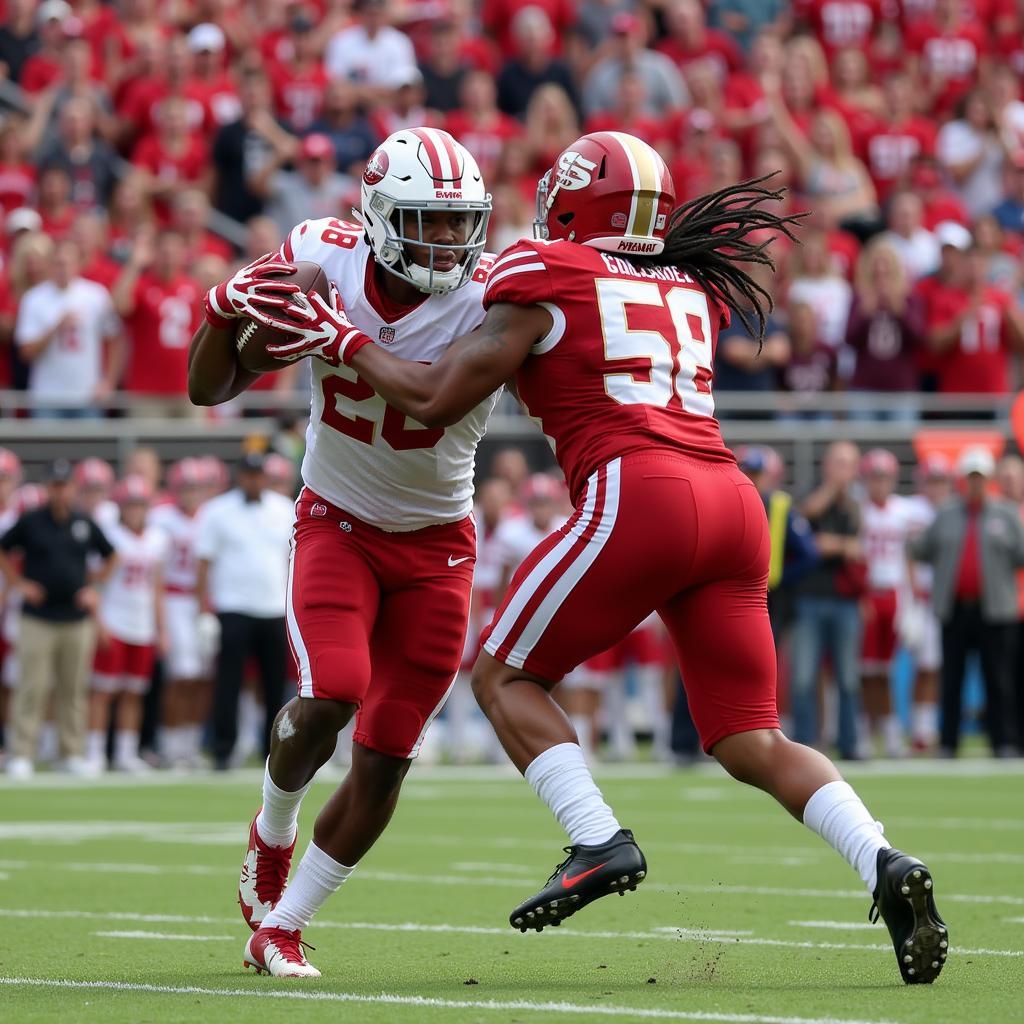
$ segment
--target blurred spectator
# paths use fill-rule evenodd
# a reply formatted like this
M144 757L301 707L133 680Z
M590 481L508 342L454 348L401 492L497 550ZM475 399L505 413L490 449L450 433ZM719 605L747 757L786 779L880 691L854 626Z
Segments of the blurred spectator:
M247 224L247 231L244 251L241 262L248 263L269 252L277 251L283 240L283 236L272 218L262 215L251 218Z
M28 205L33 193L37 167L29 160L24 121L14 114L8 113L0 116L0 212L5 214Z
M292 501L267 489L262 455L250 454L237 466L237 488L210 500L201 511L196 548L198 560L197 595L203 612L215 611L220 624L220 651L217 659L213 721L213 753L217 769L225 769L236 742L239 698L246 666L251 657L258 665L265 704L264 753L269 749L269 730L274 717L282 705L286 664L285 614L289 550L294 514Z
M993 208L992 213L1002 228L1018 235L1024 235L1024 152L1017 152L1007 161L1005 173L1003 199Z
M199 94L206 109L206 117L213 126L219 127L232 122L240 115L241 109L233 76L225 65L226 40L223 31L216 23L204 22L195 25L189 32L187 38L188 48L193 56L191 77L193 86Z
M648 140L656 139L667 131L673 136L685 137L689 133L691 116L698 113L708 117L707 111L697 106L681 113L676 120L684 122L676 128L666 127L665 119L648 115L644 80L635 71L623 71L613 106L606 110L598 111L587 118L584 128L585 133L604 131L625 131ZM700 98L694 95L694 103L699 104Z
M977 218L974 224L974 245L979 257L984 264L985 281L1012 296L1017 295L1021 282L1020 246L1015 239L1008 244L1003 231L998 222L990 213Z
M7 0L5 6L6 16L4 24L0 28L0 63L3 76L12 82L20 83L24 65L39 48L40 41L36 0Z
M112 293L115 308L125 322L129 345L125 387L131 393L152 399L143 405L143 411L159 415L179 415L190 408L184 399L187 391L187 360L189 343L201 316L200 287L187 273L187 252L182 236L176 231L165 229L154 237L148 230L137 234L130 259L114 286Z
M81 257L81 277L96 282L109 290L113 285L121 271L121 266L107 255L109 248L109 237L107 221L103 213L97 210L81 213L76 217L71 233L71 238L78 246Z
M413 128L418 126L441 127L442 119L439 113L428 109L424 106L425 96L422 76L418 68L414 68L397 81L387 103L380 106L370 118L378 137L385 138L400 130Z
M881 15L880 4L871 0L799 0L793 5L799 13L799 22L807 26L813 33L830 59L841 49L850 47L867 48L873 34L873 30Z
M814 542L822 561L799 584L792 647L791 703L795 741L812 745L819 739L817 684L825 657L829 659L839 698L838 746L841 759L853 759L857 757L858 667L861 633L859 602L866 589L860 542L860 513L851 491L859 470L859 453L855 444L839 440L828 447L822 467L823 481L800 505L813 531Z
M789 14L790 5L782 0L711 0L709 7L709 19L711 24L729 33L745 51L751 49L756 39L764 30L781 35Z
M944 112L949 110L970 87L980 69L987 46L985 27L979 21L969 20L975 12L958 0L933 0L930 13L923 12L908 25L904 37L905 50L911 54L911 70L923 89L920 105L923 109Z
M480 168L483 179L489 185L495 178L504 147L522 135L523 128L515 119L501 112L497 104L497 88L493 77L486 71L474 70L468 72L462 80L459 92L459 108L450 112L445 121L445 129L473 154Z
M875 82L868 56L864 51L851 48L843 48L833 55L831 67L833 105L845 121L855 147L885 109L885 102L882 90Z
M72 180L67 168L59 165L43 165L39 170L36 207L42 220L42 230L55 240L67 237L78 211L71 200L72 188Z
M516 52L518 43L515 21L525 6L520 0L483 0L481 18L483 26L491 36L497 39L499 47L506 57ZM575 4L570 0L531 0L530 6L534 7L544 15L553 32L554 45L557 50L568 31L572 28L576 20Z
M233 248L224 239L210 231L207 226L210 218L210 203L206 193L198 189L189 189L178 194L174 201L172 212L172 228L180 234L184 245L186 265L193 266L197 260L206 255L213 255L225 260L230 260L233 256Z
M910 176L910 186L921 199L924 206L924 226L930 230L935 231L940 223L950 221L963 225L970 223L970 217L958 193L946 186L944 173L936 159L923 155L915 160Z
M278 124L273 114L270 84L265 74L259 70L248 70L242 75L239 88L242 113L239 119L221 128L213 141L212 160L215 171L214 205L226 215L243 222L263 210L263 196L252 184L270 162L282 167L294 153L295 139Z
M523 451L517 448L502 448L494 454L490 469L490 475L503 480L508 484L512 502L518 502L521 492L530 474L529 466Z
M941 621L943 641L941 755L955 757L959 748L963 681L967 655L974 650L980 655L986 694L985 722L994 755L1007 756L1015 752L1016 732L1010 703L1013 650L1018 614L1018 598L1015 571L1024 565L1024 527L1017 504L988 494L988 484L995 471L994 457L987 448L971 447L962 454L957 470L964 479L964 494L956 496L939 509L933 524L909 541L908 548L914 558L931 564L935 571L933 595L934 607Z
M1014 662L1011 672L1012 683L1010 698L1016 711L1015 724L1018 750L1024 750L1024 569L1017 572L1018 611L1014 645ZM1005 455L1000 459L996 469L996 479L1001 497L1018 509L1020 515L1024 518L1024 460L1018 455Z
M609 55L597 63L587 76L583 85L584 110L589 115L614 107L620 78L627 68L643 80L647 114L661 116L687 104L688 93L681 74L671 59L646 47L646 30L642 21L633 14L624 13L616 16L612 22L612 36Z
M55 83L60 76L62 56L67 39L75 30L72 8L63 0L43 0L36 12L38 43L33 52L24 59L17 82L26 93L37 94Z
M56 712L63 769L75 775L90 774L84 751L87 676L96 640L93 617L100 597L91 584L88 568L91 555L99 559L94 582L102 582L114 567L113 548L94 522L74 510L74 487L71 464L62 458L50 466L46 505L22 514L0 539L0 569L12 590L18 591L23 598L17 644L19 679L11 709L11 733L7 771L14 779L32 776L40 725L52 690ZM16 550L24 556L20 572L14 569L9 555Z
M911 191L899 191L894 193L889 204L887 219L888 230L880 236L895 250L902 264L904 274L913 282L937 270L940 260L940 249L939 242L934 233L926 228L923 223L924 208L919 196Z
M93 110L88 100L80 98L71 98L63 105L59 117L56 137L44 144L39 153L40 165L64 168L71 180L71 202L77 207L84 209L105 206L109 201L115 178L115 169L118 157L110 146L97 136Z
M101 285L81 277L81 256L77 245L71 240L63 240L54 248L51 278L29 289L22 298L15 328L15 340L22 358L30 365L29 390L41 404L34 409L34 415L85 418L98 416L97 403L102 403L115 389L123 361L123 351L119 326L116 322L109 292Z
M335 171L334 148L329 138L323 135L314 134L305 137L298 146L294 171L278 170L274 163L267 164L252 183L255 190L262 193L267 201L267 213L276 223L280 232L284 235L296 224L304 220L347 215L353 199L358 196L358 188L352 179Z
M771 555L768 576L768 610L773 635L778 645L784 628L789 625L792 615L793 592L795 587L817 563L819 558L809 523L793 505L792 498L788 493L777 487L771 478L769 450L759 446L747 446L737 452L737 460L741 469L756 487L765 505L771 539Z
M89 698L87 759L95 774L106 770L107 735L113 713L115 734L113 768L118 771L139 774L152 770L139 756L143 696L148 691L158 652L166 652L167 640L164 615L163 564L166 558L167 538L163 532L146 523L153 491L140 476L126 476L114 492L120 510L119 521L107 527L107 536L116 553L116 564L102 591L97 616L97 643Z
M130 173L116 182L107 216L109 231L109 246L112 257L119 263L128 261L135 233L141 230L155 228L155 220L150 199L140 174Z
M202 136L189 127L187 103L184 99L169 97L161 103L161 115L156 133L144 137L133 150L132 162L142 173L142 182L154 203L154 210L159 221L164 224L169 223L171 205L178 194L188 188L195 186L209 191L211 176L208 148Z
M802 237L802 244L794 250L791 266L791 282L788 292L788 302L805 303L814 310L818 338L835 351L839 351L845 340L845 331L852 299L852 289L849 283L834 267L825 232L818 230L807 230Z
M296 494L297 466L291 459L273 451L265 456L265 468L268 490L278 493L291 500L295 500Z
M320 113L329 78L321 60L321 43L312 20L300 9L288 22L288 34L290 55L286 61L275 62L269 70L273 88L276 115L293 131L300 134L309 130Z
M960 286L956 282L936 296L928 338L936 359L939 392L1003 394L1009 390L1010 351L1024 349L1024 316L1015 299L1003 291L988 284L986 279L987 263L983 253L974 248L967 254Z
M442 16L431 24L427 53L420 63L426 92L426 105L447 115L465 106L465 102L462 98L465 78L472 70L470 63L462 54L458 26L454 20Z
M391 24L392 17L387 0L355 0L353 6L356 22L334 35L327 44L324 61L327 72L333 78L348 78L357 88L361 102L373 102L384 98L397 83L406 81L417 65L412 44L408 37Z
M846 330L846 343L855 353L855 367L849 384L852 391L896 392L905 395L900 405L874 410L869 399L857 403L855 409L859 415L869 418L915 419L916 415L913 394L918 388L916 353L925 343L924 312L920 298L911 294L909 282L899 254L885 236L878 236L865 247L858 262L854 298Z
M345 79L336 79L327 84L323 98L323 106L319 117L310 127L310 132L325 135L330 139L334 147L336 166L340 171L354 178L361 177L362 171L377 145L379 140L370 121L359 111L353 86Z
M492 197L492 213L488 231L488 247L496 253L500 253L506 248L522 238L532 238L535 208L528 203L520 190L513 185L499 184L494 186Z
M790 352L789 359L782 367L780 375L782 387L794 395L795 415L799 418L828 418L830 414L819 409L814 400L816 395L836 390L838 380L837 351L821 339L814 311L808 303L791 301L787 309Z
M740 70L743 65L743 58L739 48L733 37L727 33L708 28L704 8L698 0L670 0L663 9L666 37L655 48L670 58L684 74L691 63L699 61L710 67L718 88L722 89L730 75Z
M77 509L95 522L104 532L119 520L119 509L111 497L116 480L116 474L110 463L97 457L87 457L74 466L75 504Z
M539 87L532 96L525 117L525 143L534 181L553 166L559 154L579 136L579 125L575 109L566 93L558 85L548 84Z
M1000 201L1004 156L1004 144L985 93L976 88L968 93L957 105L958 118L948 122L939 130L936 145L937 158L950 176L969 214L974 217L992 209Z
M502 67L497 79L498 105L503 112L514 117L523 118L533 93L541 86L549 83L559 86L576 106L577 104L575 83L568 65L554 56L556 39L549 16L539 7L531 5L520 8L512 17L510 25L515 45Z
M871 126L865 130L860 142L867 166L880 200L885 202L893 190L906 182L912 163L920 154L934 155L936 129L933 121L916 113L914 80L903 70L899 69L888 74L884 81L884 100L881 111Z

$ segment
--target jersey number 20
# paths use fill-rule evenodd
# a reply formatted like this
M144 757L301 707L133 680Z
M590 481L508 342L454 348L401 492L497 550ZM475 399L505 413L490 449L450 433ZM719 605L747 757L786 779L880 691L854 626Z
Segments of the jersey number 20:
M694 288L672 287L663 295L658 283L615 279L600 279L597 286L606 361L647 362L651 369L641 378L635 372L605 372L605 385L608 395L622 405L642 404L667 407L675 396L686 411L698 415L713 416L714 402L711 392L711 325L707 296ZM662 313L657 322L666 330L630 327L629 306L658 307Z

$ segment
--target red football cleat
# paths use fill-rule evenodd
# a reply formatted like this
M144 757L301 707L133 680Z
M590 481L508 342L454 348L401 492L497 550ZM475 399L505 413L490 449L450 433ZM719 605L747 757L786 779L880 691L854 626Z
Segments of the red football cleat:
M285 887L295 846L295 841L287 848L269 846L258 836L255 817L250 827L249 844L241 872L238 893L238 900L244 919L253 931L257 931L265 918L276 905L280 899Z
M271 927L258 929L246 945L243 966L255 968L258 974L266 973L278 977L321 977L321 972L307 961L302 950L301 932Z

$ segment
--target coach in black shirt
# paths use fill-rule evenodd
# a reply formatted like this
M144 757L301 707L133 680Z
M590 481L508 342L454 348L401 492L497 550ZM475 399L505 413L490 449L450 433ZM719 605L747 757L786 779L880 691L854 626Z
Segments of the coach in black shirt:
M87 681L95 643L94 614L100 597L90 583L90 556L98 556L102 563L96 577L104 580L113 566L113 547L93 521L75 510L72 465L66 460L58 460L50 467L47 504L22 515L0 539L0 568L12 589L22 594L23 603L17 641L20 676L11 712L11 757L6 768L11 776L23 778L32 774L40 723L51 687L55 688L57 720L62 765L74 774L88 772L83 759ZM16 570L8 552L21 553L21 571Z

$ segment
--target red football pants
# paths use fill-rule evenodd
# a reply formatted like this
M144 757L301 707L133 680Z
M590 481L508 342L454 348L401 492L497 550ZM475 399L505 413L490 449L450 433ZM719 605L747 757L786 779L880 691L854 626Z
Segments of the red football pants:
M484 633L484 649L501 662L554 681L623 638L652 611L658 611L673 641L693 717L705 751L730 734L760 728L778 728L775 651L767 611L767 577L770 541L763 503L755 487L734 465L704 462L669 453L631 455L612 461L592 475L575 513L565 525L542 542L516 572L501 607Z
M354 740L360 744L393 757L414 758L430 723L444 704L460 666L467 624L476 548L473 520L393 534L364 523L305 489L298 501L289 583L287 616L288 636L299 674L299 696L325 698L359 705Z

